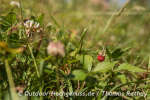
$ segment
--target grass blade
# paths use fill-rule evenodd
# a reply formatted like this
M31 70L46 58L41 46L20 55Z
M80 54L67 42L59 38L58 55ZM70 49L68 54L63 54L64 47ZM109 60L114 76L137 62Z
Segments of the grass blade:
M54 22L59 28L61 30L62 30L58 23L56 21L50 13L49 14L50 16Z
M96 17L95 17L88 26L87 28L85 28L80 39L79 43L78 44L78 49L81 43L81 39L82 40L87 30L93 21L94 21Z

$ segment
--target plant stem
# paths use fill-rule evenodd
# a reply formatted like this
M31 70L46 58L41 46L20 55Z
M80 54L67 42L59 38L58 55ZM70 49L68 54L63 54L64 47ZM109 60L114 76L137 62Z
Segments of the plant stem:
M10 68L8 62L7 58L5 58L5 63L6 69L8 80L10 87L10 88L14 88L15 86L13 82L13 78L12 77Z
M76 91L77 94L79 91L80 85L79 80L77 81L78 83L78 87Z
M35 59L39 51L42 40L43 34L43 32L41 32L41 35L40 40L38 44L38 46L36 50Z
M20 1L20 8L22 21L22 25L24 29L25 32L25 30L23 18L22 7L21 0Z
M129 3L131 1L129 0L127 1L126 2L123 6L119 11L117 16L120 16L121 14Z
M42 91L42 87L41 85L39 89L40 93L44 92ZM43 100L43 96L40 96L40 100Z
M79 91L81 91L83 88L85 84L85 81L84 81Z
M59 79L58 68L58 64L56 67L56 72L57 84L57 92L59 92Z
M10 69L10 68L7 58L6 51L5 53L5 58L4 63L5 61L6 71L7 75L10 88L12 99L13 100L19 100L19 99L14 88L15 88L14 81L13 83L13 78L11 73L12 73Z
M58 65L56 63L56 73L57 85L57 92L59 92L59 78L58 69ZM59 100L59 96L58 99Z
M91 87L92 78L91 74L89 78L90 78L89 82L90 80L89 84L89 87Z
M28 47L30 51L32 58L33 58L36 71L38 78L40 78L40 75L38 69L37 64L32 51L30 46L28 44Z
M108 75L104 77L97 81L99 81L99 82L111 75L111 73L108 74Z

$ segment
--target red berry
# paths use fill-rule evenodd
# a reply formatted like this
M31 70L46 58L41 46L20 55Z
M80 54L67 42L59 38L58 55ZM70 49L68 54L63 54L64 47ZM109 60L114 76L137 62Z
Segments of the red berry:
M97 57L98 61L103 62L105 60L105 56L99 55Z

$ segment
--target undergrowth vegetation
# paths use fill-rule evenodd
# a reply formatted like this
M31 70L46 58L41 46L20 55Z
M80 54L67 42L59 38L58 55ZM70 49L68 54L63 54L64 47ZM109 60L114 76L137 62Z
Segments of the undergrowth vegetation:
M145 100L150 98L149 83L149 71L150 67L149 62L149 33L150 15L145 11L148 11L148 7L143 7L138 4L138 0L136 2L132 2L129 0L123 5L119 11L117 7L100 3L101 5L95 5L91 0L87 0L86 3L78 0L70 2L65 1L43 0L32 1L12 2L9 0L1 0L0 15L0 100ZM76 7L78 3L81 6ZM10 6L10 7L4 5L6 4Z

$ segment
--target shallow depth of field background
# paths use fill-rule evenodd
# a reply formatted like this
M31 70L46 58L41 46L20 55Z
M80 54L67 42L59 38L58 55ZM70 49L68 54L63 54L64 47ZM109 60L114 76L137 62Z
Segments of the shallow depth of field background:
M123 63L127 63L134 65L143 69L148 69L148 64L150 52L150 0L130 0L129 4L119 16L118 15L119 10L122 8L126 0L22 0L23 18L28 18L33 17L38 18L43 12L45 16L43 23L40 26L45 30L48 25L52 25L56 26L56 33L59 29L50 16L50 13L62 28L64 26L66 36L68 36L71 34L67 31L71 31L75 36L72 41L76 46L84 30L91 22L95 17L95 19L89 27L85 35L82 49L97 51L95 50L102 50L101 45L110 47L112 45L111 52L117 48L128 49L124 54L119 61L120 63L125 62ZM11 0L0 0L0 16L4 16L12 10L17 16L17 20L21 21L21 15L20 8L10 5ZM48 42L42 42L41 48L48 44L49 40ZM75 50L74 46L72 49Z
M42 14L43 12L45 15L44 24L42 25L44 30L44 27L48 25L53 24L55 25L49 14L50 12L52 15L61 26L62 27L64 22L64 27L67 31L68 30L74 29L77 34L76 35L80 37L85 27L87 27L93 19L97 16L93 23L90 26L88 30L84 39L86 41L83 46L84 47L95 50L95 49L99 49L100 45L104 42L104 45L110 45L115 41L118 36L120 36L119 38L113 46L118 48L126 48L130 46L134 47L128 51L122 58L123 62L128 62L133 64L136 58L138 58L138 63L135 64L139 64L144 60L146 60L140 67L144 67L147 65L147 59L144 59L149 56L150 46L149 48L150 42L150 31L149 29L150 25L149 4L150 4L149 0L131 0L128 6L127 7L120 16L117 17L118 12L122 7L126 0L24 0L22 2L23 14L24 18L30 18L30 16L34 16L36 17ZM11 0L1 0L0 3L1 4L0 9L0 15L4 15L11 11L12 9L18 16L18 18L21 18L20 9L18 8L13 8L10 4ZM80 39L76 38L76 42Z
M133 46L135 48L130 49L124 56L121 60L131 63L133 63L135 59L139 56L138 61L140 63L149 55L150 47L149 48L150 42L150 33L149 29L150 19L149 10L150 6L147 6L150 4L148 0L131 0L131 1L125 10L120 16L116 16L126 0L104 0L106 1L100 0L35 0L24 0L22 2L23 14L24 18L30 18L30 16L38 16L42 13L44 13L45 17L44 21L43 28L49 24L54 24L49 14L50 12L52 15L61 26L63 26L63 22L66 30L74 29L78 35L76 36L80 36L83 31L85 27L87 27L94 18L96 15L97 17L96 18L89 28L84 39L87 43L83 43L85 44L83 46L89 49L94 49L100 47L100 46L104 41L104 45L111 45L116 39L120 34L122 34L113 47L117 46L119 48L125 48L129 46ZM5 15L12 10L18 15L18 18L21 18L20 9L18 8L13 8L10 4L11 0L1 0L0 3L1 4L0 9L0 15ZM146 66L146 60L145 62L142 67ZM76 38L76 41L78 41L78 38Z
M125 48L129 46L133 46L135 48L130 49L124 56L121 60L131 63L133 63L135 59L139 56L138 61L140 63L142 62L144 58L148 57L150 49L150 28L149 30L150 24L150 19L149 10L150 6L147 6L150 4L149 0L131 0L129 4L125 10L120 16L116 16L126 0L23 0L22 2L23 14L24 18L30 18L30 16L38 16L42 14L40 13L45 13L44 25L43 23L43 28L49 24L54 24L49 14L50 12L52 15L62 27L64 22L64 28L67 30L74 29L76 32L79 37L83 31L85 27L87 27L94 18L96 15L97 17L96 18L89 28L84 39L87 43L84 43L83 47L85 47L89 49L95 49L99 47L104 41L104 45L111 45L116 39L120 34L122 34L119 39L118 39L114 45L114 47L117 46L117 48ZM0 16L5 15L12 10L17 14L17 17L21 19L20 9L16 7L12 7L10 4L11 0L1 0L0 3ZM143 67L147 65L147 64L146 60L141 67ZM76 38L76 41L78 41L78 38Z

